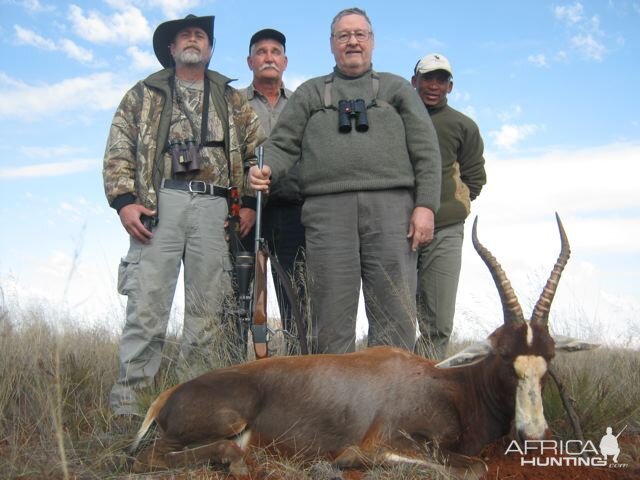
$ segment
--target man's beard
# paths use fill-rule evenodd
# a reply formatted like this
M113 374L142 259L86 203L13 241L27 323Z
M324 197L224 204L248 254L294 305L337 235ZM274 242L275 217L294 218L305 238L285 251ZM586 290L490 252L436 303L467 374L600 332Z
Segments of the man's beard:
M200 52L192 48L187 48L189 49L184 50L177 55L177 61L184 64L188 64L192 65L199 64L205 64L207 60L206 56Z

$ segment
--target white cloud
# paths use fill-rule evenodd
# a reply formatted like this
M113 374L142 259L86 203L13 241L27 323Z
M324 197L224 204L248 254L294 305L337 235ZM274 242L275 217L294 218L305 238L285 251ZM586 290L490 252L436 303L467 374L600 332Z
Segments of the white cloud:
M599 16L595 15L585 22L585 24L584 28L588 31L595 34L602 35L605 33L600 29L600 20Z
M135 70L142 71L156 70L161 67L155 55L147 51L144 51L139 48L135 46L127 47L127 53L131 58L132 62L132 66Z
M109 17L95 10L85 14L82 8L72 4L69 8L69 18L76 34L82 38L95 43L133 44L150 42L152 34L150 27L145 17L139 9L131 6L120 5L121 9Z
M512 149L517 144L537 131L539 127L532 124L519 125L511 124L504 124L499 131L495 131L489 132L489 136L494 138L494 142L499 148L506 149Z
M548 63L545 55L543 54L537 54L533 55L530 55L527 59L527 61L537 67L543 68L547 68L549 67L549 63Z
M29 85L12 79L0 71L0 119L17 117L27 120L39 120L43 117L49 117L65 111L84 110L114 110L128 87L119 76L113 73L98 73L83 77L78 77L66 79L58 83L50 84Z
M496 115L500 121L505 122L509 122L516 118L520 116L522 112L522 107L516 104L514 105L510 105L507 109L499 111Z
M70 58L77 60L83 63L90 63L94 60L93 53L89 50L85 49L72 41L64 38L58 41L45 38L34 32L18 25L14 25L14 30L16 34L16 39L19 44L27 45L48 51L60 51Z
M0 71L0 90L1 90L7 87L14 88L20 88L25 85L22 81L14 79L10 77L4 72Z
M154 7L160 8L165 16L168 18L177 18L182 16L190 10L196 7L200 4L200 0L149 0L149 4Z
M619 45L624 45L624 38L619 35L612 39L607 34L601 27L600 17L597 14L590 17L586 17L581 3L577 2L574 5L566 7L555 7L554 12L555 16L560 20L565 22L570 30L574 32L570 39L570 43L571 47L587 60L602 61L604 57L609 51L604 42L609 40Z
M37 13L55 10L55 7L50 5L44 5L38 0L22 0L19 4L27 10L33 12L39 12Z
M554 61L559 62L566 62L568 56L566 51L562 50L559 50L554 56Z
M487 153L487 169L490 180L478 201L492 219L501 221L507 229L513 222L533 225L543 211L545 215L557 210L566 215L578 216L585 226L581 242L593 246L604 243L612 244L621 242L637 251L640 247L640 243L634 239L634 235L614 235L606 229L592 229L587 222L595 217L600 221L605 213L609 212L607 221L618 225L631 224L639 213L637 208L640 203L640 191L637 187L637 179L640 174L640 144L618 144L605 147L576 150L557 150L533 157L498 156ZM640 233L640 222L636 227L630 228L629 232ZM615 168L604 168L611 163L615 158ZM509 201L509 207L505 208L504 201Z
M454 88L451 94L449 94L449 98L455 102L457 103L468 102L471 100L471 94L466 90L461 90Z
M285 72L283 76L283 80L287 88L294 91L303 83L312 77L308 75L290 74Z
M14 29L18 43L20 44L33 46L44 50L53 51L57 49L57 48L54 42L41 36L34 32L30 30L24 28L18 25L14 25Z
M76 245L70 244L71 253L59 250L50 251L45 258L24 258L25 262L33 267L33 271L16 279L2 278L3 286L7 286L8 294L23 305L33 302L50 304L51 312L65 314L64 310L69 309L67 318L91 322L108 320L117 323L121 314L120 299L116 292L114 283L115 273L105 267L104 262L98 259L88 260L86 250L79 238ZM111 318L114 313L116 318Z
M607 50L604 45L596 40L591 34L585 35L577 35L571 38L571 45L582 54L586 58L591 60L602 61L603 57Z
M553 11L555 16L558 20L562 21L570 25L574 25L578 23L583 20L583 5L579 2L577 2L572 5L566 6L558 6L554 7Z
M59 43L60 50L61 50L69 57L77 60L83 63L88 63L92 62L94 57L92 52L79 46L71 40L67 39L62 39Z
M64 145L66 146L19 146L20 158L30 158L42 160L52 158L59 158L63 157L67 158L73 155L77 156L81 151L81 149L75 146Z
M9 180L21 178L35 178L59 176L78 173L99 168L101 162L94 160L81 159L79 160L70 160L62 162L46 163L42 163L33 165L19 166L12 166L4 168L0 168L0 180Z
M561 217L571 245L572 256L563 275L553 307L551 325L554 331L586 338L599 338L611 343L630 342L640 346L637 327L634 339L630 329L640 310L640 296L637 289L640 252L640 191L637 187L637 179L640 174L640 144L620 144L580 150L557 150L533 157L498 157L488 152L486 156L488 181L481 194L472 205L473 215L466 225L466 238L470 238L472 219L478 214L478 233L480 240L496 257L510 279L526 315L537 299L559 252L559 239L554 217L556 210ZM501 307L495 287L485 267L469 242L465 240L455 328L457 335L476 338L487 334L501 323ZM616 168L603 168L611 163L615 158Z

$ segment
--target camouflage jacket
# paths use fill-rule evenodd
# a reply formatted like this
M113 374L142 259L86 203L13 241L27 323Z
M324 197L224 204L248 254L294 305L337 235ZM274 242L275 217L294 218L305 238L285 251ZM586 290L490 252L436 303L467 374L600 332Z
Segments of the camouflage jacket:
M105 192L110 206L117 210L131 203L139 203L154 211L157 207L157 195L162 179L170 175L171 165L165 163L163 151L167 142L172 112L172 98L169 80L174 74L173 69L165 69L151 75L138 83L126 93L114 115L106 147L103 166L103 176ZM245 170L255 161L255 148L265 140L265 135L256 114L239 92L228 85L231 80L209 69L206 76L210 79L212 103L224 126L225 150L231 166L231 184L240 187L243 205L256 208L254 194L246 184Z

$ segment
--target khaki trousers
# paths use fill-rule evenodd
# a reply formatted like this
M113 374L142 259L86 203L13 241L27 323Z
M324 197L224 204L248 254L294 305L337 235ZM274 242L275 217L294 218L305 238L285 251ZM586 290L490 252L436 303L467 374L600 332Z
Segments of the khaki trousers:
M461 257L464 233L464 222L436 229L433 241L425 247L420 248L418 264L418 289L417 293L418 323L421 336L419 340L419 352L435 360L443 360L446 356L448 343L452 332L458 285L461 267Z
M224 225L228 208L225 198L167 189L159 190L158 201L159 221L149 244L142 244L131 238L129 251L120 264L118 285L120 294L127 295L126 322L121 336L119 379L110 392L110 404L116 414L138 414L135 390L150 385L159 368L173 299L180 270L184 265L185 309L178 365L179 376L184 380L203 372L197 369L198 357L206 355L212 334L208 327L212 318L219 318L223 297L231 291L230 273L231 267L227 243L224 236Z

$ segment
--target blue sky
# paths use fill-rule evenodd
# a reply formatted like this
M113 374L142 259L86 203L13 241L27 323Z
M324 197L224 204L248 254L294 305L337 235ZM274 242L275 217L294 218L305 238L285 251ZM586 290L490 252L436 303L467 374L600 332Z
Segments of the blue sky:
M61 2L42 0L0 0L0 285L4 299L11 307L52 306L85 321L121 325L123 300L115 292L117 263L128 247L127 238L114 211L108 207L102 190L101 162L111 118L125 90L160 67L151 48L152 33L160 22L193 13L215 15L216 45L211 67L247 86L251 78L246 63L249 37L260 28L273 27L286 33L289 64L284 80L291 89L310 77L328 73L334 64L329 48L329 24L339 9L356 5L368 11L375 31L374 68L410 78L415 61L429 52L446 54L454 68L454 89L449 104L475 118L485 139L488 183L473 209L480 217L480 238L502 263L526 311L537 298L560 249L553 213L558 210L568 231L573 253L557 294L551 319L557 331L640 345L640 190L637 179L640 173L640 1L416 1L322 2L272 1L124 0ZM493 283L468 241L465 245L456 326L458 336L483 337L500 323L500 307Z

